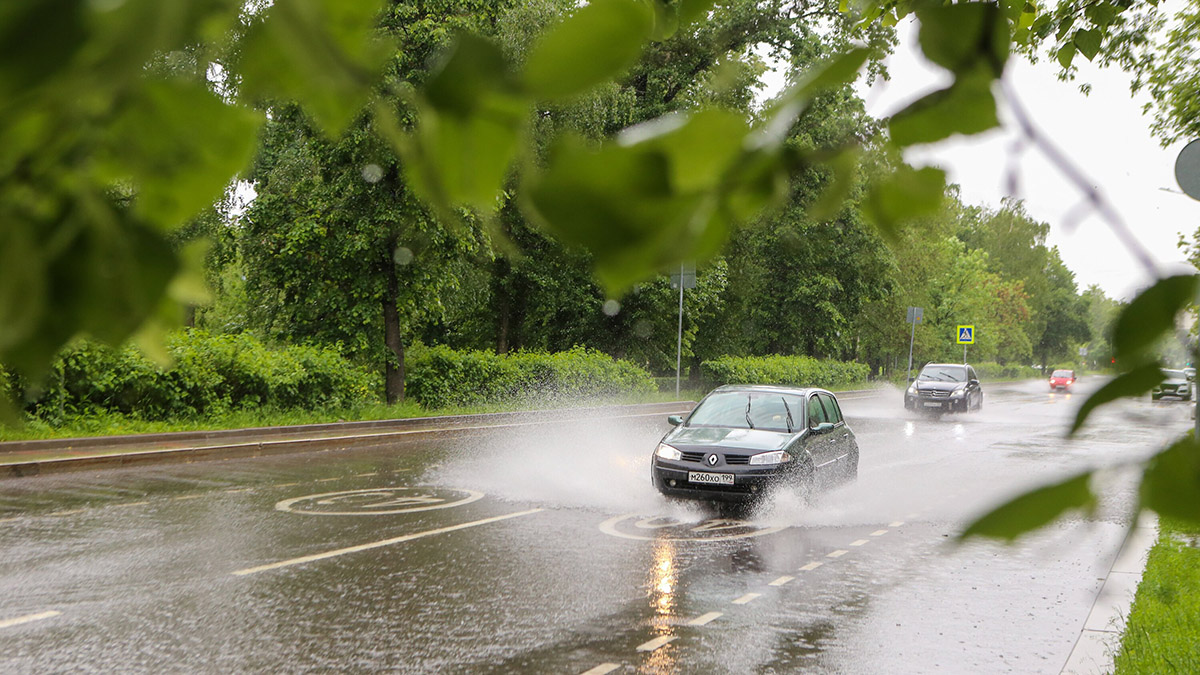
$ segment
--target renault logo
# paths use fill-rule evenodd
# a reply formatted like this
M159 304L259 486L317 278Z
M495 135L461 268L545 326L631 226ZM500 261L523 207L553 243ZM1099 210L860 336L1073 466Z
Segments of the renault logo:
M710 466L715 466L718 461L718 456L715 454L708 454L705 459L706 463Z

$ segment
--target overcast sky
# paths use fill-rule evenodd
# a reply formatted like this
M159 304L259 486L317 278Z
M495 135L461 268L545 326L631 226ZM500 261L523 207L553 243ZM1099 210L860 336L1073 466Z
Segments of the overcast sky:
M1011 58L1006 76L1037 123L1086 173L1112 202L1166 274L1186 265L1176 243L1182 231L1189 237L1200 225L1200 202L1181 194L1174 178L1174 160L1186 141L1164 148L1149 133L1150 120L1140 109L1146 98L1132 99L1128 76L1119 70L1084 67L1076 82L1059 82L1056 62L1032 64L1022 57ZM1058 247L1066 264L1074 273L1081 289L1096 283L1111 297L1128 299L1150 279L1097 215L1089 215L1070 231L1064 225L1067 213L1081 201L1080 193L1038 152L1031 148L1021 156L1018 191L1032 217L1050 224L1049 244ZM997 207L1007 193L1006 178L1015 132L994 131L910 151L905 158L915 165L936 165L948 171L948 180L961 186L963 200L969 204ZM862 91L870 113L877 116L890 115L921 95L950 81L939 67L929 64L915 47L915 25L910 20L901 26L902 45L888 62L892 80ZM1094 84L1090 96L1079 93L1078 84L1084 81Z

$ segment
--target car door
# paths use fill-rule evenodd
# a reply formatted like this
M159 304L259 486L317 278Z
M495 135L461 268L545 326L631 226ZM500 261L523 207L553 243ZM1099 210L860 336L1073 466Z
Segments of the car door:
M814 392L808 395L806 406L806 420L809 430L806 440L805 445L813 461L814 469L818 472L824 472L832 469L838 454L835 439L836 427L832 426L824 427L824 430L819 430L820 426L829 424L829 418L818 394Z
M982 391L976 373L972 366L967 366L968 386L968 396L966 401L968 410L976 406L982 397Z
M836 399L830 394L821 392L817 394L824 407L828 421L834 424L833 430L828 433L835 456L835 461L841 461L847 458L851 449L851 433L845 422Z

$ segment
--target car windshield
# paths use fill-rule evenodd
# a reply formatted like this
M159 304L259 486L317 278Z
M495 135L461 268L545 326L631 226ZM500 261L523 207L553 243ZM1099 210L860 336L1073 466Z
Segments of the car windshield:
M925 381L966 382L966 369L962 366L940 366L928 365L920 372L919 379Z
M1059 378L1073 378L1073 372L1068 370L1056 370L1052 373L1052 377Z
M788 415L790 410L791 418L790 429L795 430L803 428L805 417L804 397L799 395L761 392L731 391L711 394L700 403L688 420L688 426L700 426L734 428L751 428L772 431L789 431Z

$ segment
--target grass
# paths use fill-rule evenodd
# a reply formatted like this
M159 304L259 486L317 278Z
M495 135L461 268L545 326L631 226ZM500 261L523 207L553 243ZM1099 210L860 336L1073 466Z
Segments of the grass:
M1200 673L1200 525L1161 519L1159 542L1151 549L1142 581L1139 585L1115 663L1117 675L1149 673Z
M703 393L684 389L677 399L673 392L639 394L607 399L580 400L552 399L541 401L521 401L428 409L412 401L389 406L381 403L352 409L302 410L238 410L205 417L158 421L111 413L74 417L59 426L52 426L39 419L30 419L21 425L0 425L0 441L9 441L125 435L129 434L217 430L354 421L362 421L519 411L600 405L666 402L678 400L697 400Z

